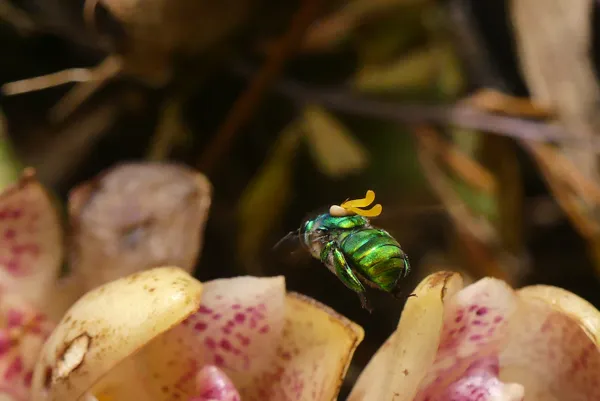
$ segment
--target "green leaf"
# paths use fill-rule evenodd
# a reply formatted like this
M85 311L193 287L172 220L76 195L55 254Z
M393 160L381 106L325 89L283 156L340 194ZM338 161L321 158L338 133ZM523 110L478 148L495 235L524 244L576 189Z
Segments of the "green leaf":
M268 235L280 220L285 209L289 203L292 189L292 176L294 169L294 156L300 143L302 133L297 123L291 123L280 135L273 147L269 156L243 193L238 205L239 232L237 242L237 254L240 264L245 267L248 272L254 275L260 275L260 268L258 264L260 249Z
M493 222L497 221L499 215L497 198L493 195L485 193L468 185L461 178L450 177L449 182L458 195L467 205L472 212L476 215L484 215L485 217Z
M310 105L305 108L302 122L305 135L313 158L318 167L323 173L332 178L339 178L364 170L369 162L369 157L365 148L358 142L347 128L337 119L323 108L315 105Z
M6 188L7 186L17 182L23 169L22 165L17 158L8 136L4 115L0 111L0 190Z
M440 54L438 50L431 47L427 47L418 50L393 62L382 65L368 65L361 68L354 77L353 84L356 89L363 92L384 93L415 90L429 86L435 79L437 75L439 59Z

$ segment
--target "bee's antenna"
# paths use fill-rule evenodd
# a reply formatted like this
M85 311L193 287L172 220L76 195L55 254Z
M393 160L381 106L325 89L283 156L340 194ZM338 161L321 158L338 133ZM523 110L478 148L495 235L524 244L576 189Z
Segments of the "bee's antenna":
M274 245L272 249L274 250L277 248L284 242L295 235L298 235L299 233L299 229L293 231L291 231L282 238Z

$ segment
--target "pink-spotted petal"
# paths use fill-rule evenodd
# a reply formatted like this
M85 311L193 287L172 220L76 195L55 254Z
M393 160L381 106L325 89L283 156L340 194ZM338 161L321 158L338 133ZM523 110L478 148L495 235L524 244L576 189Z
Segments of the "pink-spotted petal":
M413 293L417 296L408 299L396 330L380 348L361 374L349 397L349 401L389 400L394 401L412 401L417 392L419 384L427 374L428 370L434 361L441 337L444 307L445 303L462 288L462 280L459 274L441 271L427 276L417 287Z
M501 371L500 375L503 380L517 382L525 386L526 401L558 400L563 401L591 401L600 399L600 350L594 336L590 336L582 322L574 315L554 306L546 301L535 297L520 296L519 312L511 323L510 340L500 355Z
M505 384L498 379L499 369L499 362L496 356L480 358L473 363L464 373L462 377L440 392L427 399L430 401L445 401L449 400L456 401L523 401L524 397L524 386L515 383Z
M446 392L448 387L465 375L467 369L482 358L497 355L505 344L510 329L509 322L517 310L518 301L512 289L505 283L495 279L485 278L465 288L449 300L444 309L444 322L441 339L435 361L421 385L419 393L414 400L422 401L435 399Z
M189 401L240 401L240 396L236 388L226 374L214 365L207 365L199 371L196 378L197 388L197 395L190 399Z
M335 400L355 349L363 339L364 333L361 327L341 316L328 307L302 295L291 293L286 298L286 316L283 334L279 342L275 342L276 358L270 365L268 370L260 374L254 381L250 387L240 388L243 401L328 401Z
M26 169L19 182L0 193L0 285L17 292L24 298L36 306L42 306L51 290L58 275L63 256L63 248L62 227L56 210L49 195L35 177L34 170Z
M237 278L215 280L205 283L201 304L198 310L181 324L158 338L147 346L136 359L138 366L145 371L141 380L145 383L149 381L158 389L160 396L157 401L194 397L196 389L195 377L204 365L215 365L229 377L245 398L242 390L252 386L258 374L269 367L275 357L275 346L282 333L285 309L285 281L283 277L266 278L248 277L235 277Z
M33 370L39 354L44 343L53 329L54 325L16 294L10 293L0 293L0 394L4 393L10 395L14 401L29 401Z

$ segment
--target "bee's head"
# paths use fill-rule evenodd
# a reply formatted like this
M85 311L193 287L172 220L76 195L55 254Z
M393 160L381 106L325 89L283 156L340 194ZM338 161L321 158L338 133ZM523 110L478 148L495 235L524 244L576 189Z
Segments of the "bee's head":
M313 217L309 218L306 218L302 224L298 232L300 240L304 246L310 246L310 235L315 229L317 225L317 220Z
M309 233L313 230L316 224L316 222L314 218L309 218L304 221L300 228L299 233L300 236L304 236L304 234Z

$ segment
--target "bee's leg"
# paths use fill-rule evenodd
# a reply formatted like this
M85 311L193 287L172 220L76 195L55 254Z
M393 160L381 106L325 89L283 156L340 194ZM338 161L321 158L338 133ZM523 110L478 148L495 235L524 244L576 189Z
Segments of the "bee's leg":
M362 307L370 312L372 312L365 294L366 290L360 281L356 276L347 262L343 254L334 241L327 243L323 249L321 256L322 261L329 264L334 267L336 275L346 287L357 293L361 302Z
M391 291L392 296L397 299L402 300L406 300L411 297L416 297L417 295L413 293L407 296L403 295L402 290L401 292L399 288L395 288L395 289Z

